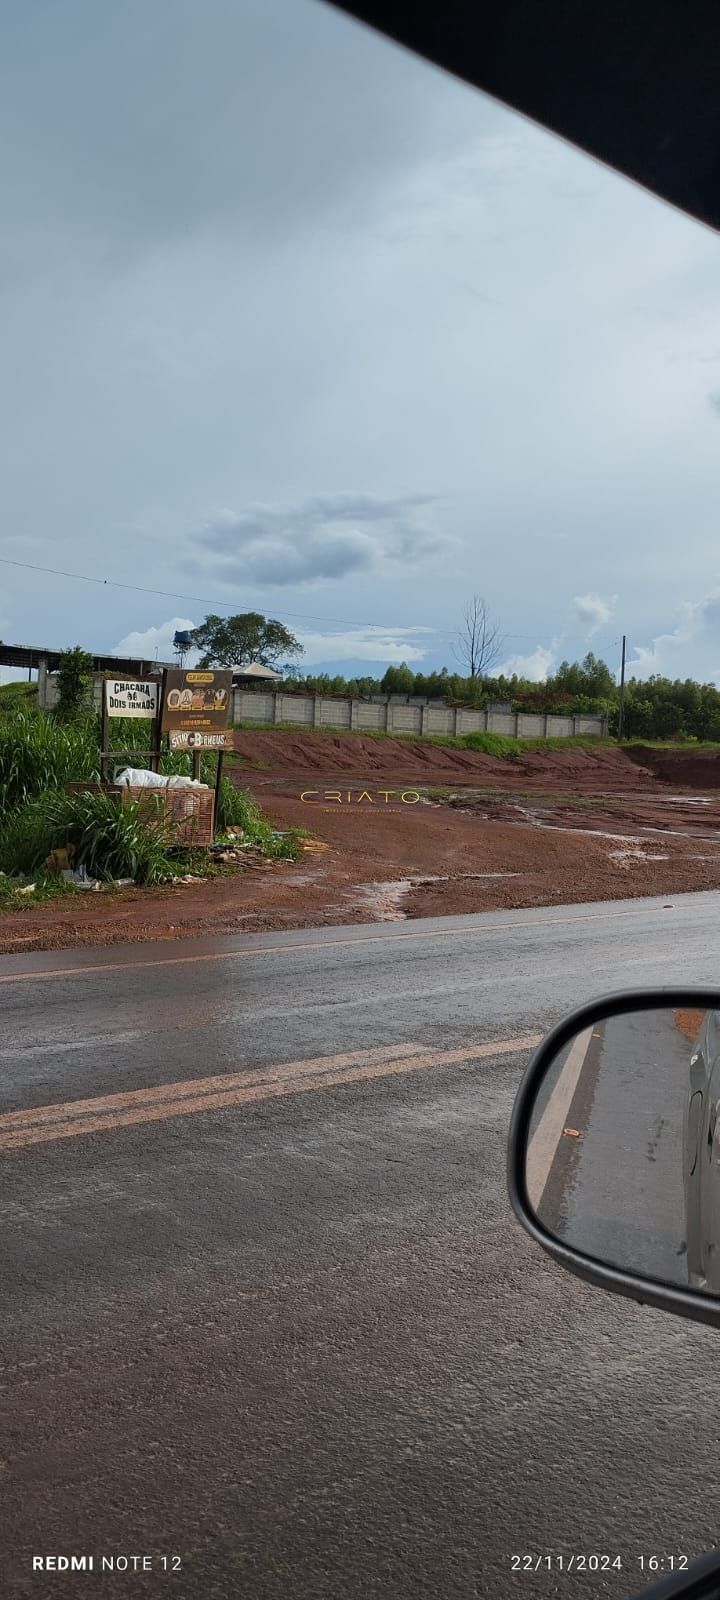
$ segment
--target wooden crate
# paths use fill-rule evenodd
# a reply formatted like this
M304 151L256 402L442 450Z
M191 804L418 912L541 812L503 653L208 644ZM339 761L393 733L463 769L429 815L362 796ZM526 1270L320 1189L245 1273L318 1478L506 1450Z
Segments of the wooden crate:
M196 789L189 787L166 786L153 788L115 784L72 783L68 786L69 792L102 792L120 795L123 803L138 801L150 820L162 816L172 824L178 844L201 847L213 844L215 793L212 788Z

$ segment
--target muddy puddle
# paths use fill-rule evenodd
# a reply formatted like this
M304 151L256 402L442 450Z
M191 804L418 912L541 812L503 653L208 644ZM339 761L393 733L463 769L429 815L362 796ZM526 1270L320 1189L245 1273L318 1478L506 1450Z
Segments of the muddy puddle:
M629 847L638 847L644 840L652 838L658 845L662 837L694 839L720 843L720 801L717 796L670 795L647 797L634 795L620 796L598 796L592 803L571 797L543 798L540 803L530 798L493 796L455 792L445 802L448 807L487 822L515 823L537 829L568 832L621 841Z
M348 897L356 905L365 907L374 919L382 921L406 920L407 916L405 904L407 896L421 888L448 884L456 880L449 874L431 874L355 886L348 893ZM463 883L473 880L494 880L524 877L524 873L516 872L470 872L458 876Z

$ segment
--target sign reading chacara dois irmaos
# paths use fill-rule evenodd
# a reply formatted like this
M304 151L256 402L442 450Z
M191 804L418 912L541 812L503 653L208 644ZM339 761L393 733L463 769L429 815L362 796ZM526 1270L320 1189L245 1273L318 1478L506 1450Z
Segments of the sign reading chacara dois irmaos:
M155 718L158 712L159 692L159 684L158 680L122 679L105 679L106 712L109 717L132 717Z

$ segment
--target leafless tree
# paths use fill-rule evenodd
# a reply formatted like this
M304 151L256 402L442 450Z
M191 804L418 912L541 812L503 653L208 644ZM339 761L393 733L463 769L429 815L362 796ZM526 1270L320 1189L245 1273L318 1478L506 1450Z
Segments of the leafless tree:
M453 645L453 652L457 660L466 670L470 678L487 675L489 668L495 663L503 648L503 639L496 624L491 619L484 598L474 595L466 611L462 625L457 634L457 645Z

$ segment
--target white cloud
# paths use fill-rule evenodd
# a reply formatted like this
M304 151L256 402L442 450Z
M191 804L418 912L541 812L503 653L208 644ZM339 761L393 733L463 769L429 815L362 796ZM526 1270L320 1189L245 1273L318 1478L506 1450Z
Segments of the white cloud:
M709 592L698 602L682 601L677 610L678 620L674 629L655 636L649 645L632 644L626 663L626 675L644 679L655 674L673 679L693 678L703 682L717 681L720 677L720 669L717 664L717 629L720 618L720 585Z
M417 636L432 635L433 629L417 627L385 630L381 628L358 628L339 633L297 633L306 650L298 665L300 670L306 670L317 663L361 660L373 664L392 664L422 662L427 652Z
M175 658L173 639L175 632L192 629L199 624L187 618L175 617L157 626L152 626L143 631L131 632L112 647L111 654L140 656L150 660L154 657L160 661L172 662Z
M308 670L317 663L340 663L352 660L366 661L370 664L390 664L423 661L427 653L427 645L423 643L423 635L434 639L434 630L427 626L389 628L358 627L336 632L303 632L295 628L295 635L305 648L305 653L291 663L300 671ZM175 617L156 626L128 634L112 647L112 653L143 656L152 660L156 653L159 660L172 661L175 654L172 641L176 630L192 629L199 624L187 618Z
M510 677L515 674L535 682L544 682L554 664L554 655L552 650L539 645L530 655L515 655L508 658L499 666L493 667L492 672L493 676L505 676Z
M591 592L584 595L575 596L572 603L576 614L580 620L588 625L587 640L591 638L605 625L611 621L618 599L618 595L604 596Z

